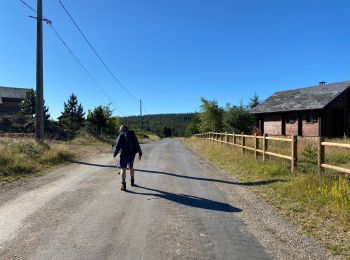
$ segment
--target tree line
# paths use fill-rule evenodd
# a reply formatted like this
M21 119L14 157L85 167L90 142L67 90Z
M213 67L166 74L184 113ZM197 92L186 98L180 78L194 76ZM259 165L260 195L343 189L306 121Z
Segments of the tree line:
M133 129L142 127L142 129L148 131L153 132L162 137L174 137L185 136L188 125L192 122L196 115L196 113L171 113L167 114L161 114L147 115L143 115L140 122L140 116L121 117L122 124L126 124Z
M57 121L50 119L50 116L48 107L44 106L45 130L48 135L55 135L61 138L73 138L79 134L86 133L94 135L116 135L121 124L122 124L119 117L112 116L113 111L109 105L102 106L104 105L97 106L93 109L87 111L86 118L83 106L78 100L77 96L73 92L63 105L63 110ZM36 93L32 88L26 95L20 105L20 109L19 114L34 119L35 114Z
M249 110L257 106L260 102L259 98L256 93L254 96L250 98L248 105L244 105L242 101L240 105L232 105L228 103L225 107L220 107L216 100L208 100L202 97L201 100L201 111L194 117L192 121L188 126L186 130L186 135L190 136L197 133L202 133L211 131L216 132L226 131L227 132L251 133L253 129L257 124L257 120L255 116L249 113Z
M250 133L257 122L255 117L249 113L249 110L259 104L259 97L255 94L250 100L248 105L244 105L242 101L240 105L232 105L228 103L225 107L220 107L216 101L201 98L201 105L199 113L186 113L160 114L139 116L117 117L112 115L113 111L109 105L99 105L85 113L84 109L74 92L63 105L63 110L57 120L50 119L49 108L44 105L45 121L45 130L48 135L57 138L62 138L69 139L83 133L94 135L117 135L120 125L124 124L128 125L130 129L140 129L152 132L162 137L169 137L190 136L197 133L212 131L242 132L246 133ZM34 126L35 107L36 93L32 88L26 95L20 106L20 114L31 118Z

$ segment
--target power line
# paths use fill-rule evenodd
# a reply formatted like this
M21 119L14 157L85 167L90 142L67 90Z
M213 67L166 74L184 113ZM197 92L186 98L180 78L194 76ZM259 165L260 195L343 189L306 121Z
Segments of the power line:
M102 87L101 85L97 83L96 79L94 77L88 70L86 67L80 60L77 56L71 49L63 38L58 32L56 28L51 24L50 27L54 32L57 37L65 47L67 50L72 56L76 62L82 69L91 81L100 91L103 95L109 102L114 104L117 108L119 110L125 114L125 113L121 107L110 97Z
M64 5L61 0L59 0L59 2L66 13L77 29L83 37L89 46L100 61L120 87L121 87L134 99L138 101L140 100L128 90L120 81L106 64L91 43L87 38L78 25L72 16Z
M72 56L74 60L82 71L87 75L87 79L91 82L99 89L102 94L108 101L108 102L113 103L116 107L121 113L126 114L124 110L110 97L102 87L103 86L99 85L93 76L87 69L77 56L74 53L63 38L58 32L56 28L53 25L50 20L47 19L47 18L43 18L46 20L51 22L50 23L48 21L48 24L55 34L56 36L61 42ZM19 1L36 14L36 10L23 0L19 0Z
M100 91L103 95L109 102L113 103L117 106L119 110L122 110L115 102L105 91L100 84L98 84L96 80L92 74L90 73L86 67L80 60L77 56L68 45L61 35L60 35L55 27L51 24L50 27L52 29L56 36L61 42L74 59L75 61L80 67L88 77L91 81Z
M37 13L37 11L27 3L25 1L21 0L19 0L22 4L29 8L29 9L35 13Z

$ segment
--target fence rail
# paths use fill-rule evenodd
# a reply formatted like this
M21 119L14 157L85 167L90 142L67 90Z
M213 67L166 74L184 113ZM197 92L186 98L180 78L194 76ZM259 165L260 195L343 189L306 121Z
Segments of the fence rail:
M298 140L297 136L293 136L285 138L277 137L271 137L264 134L263 136L239 134L237 133L229 133L207 132L209 133L198 134L194 134L195 137L207 140L211 142L217 142L223 144L229 145L240 148L244 154L246 150L253 151L256 160L260 153L264 162L266 160L267 156L271 156L283 159L289 160L291 164L291 172L294 173L296 169L298 160ZM346 174L350 174L350 169L333 165L327 164L325 162L325 147L345 148L350 149L350 144L339 143L329 142L324 142L324 138L320 137L318 143L318 173L322 173L324 169L328 169ZM290 144L289 155L281 154L274 152L270 151L268 143L269 140L280 142L285 142ZM246 145L246 139L253 139L253 147ZM262 149L258 149L258 140L262 140ZM241 138L241 142L237 142L237 138Z
M210 133L196 134L195 137L211 141L212 142L219 142L219 143L241 148L243 155L247 149L254 152L255 158L257 158L258 154L261 154L264 162L268 156L272 156L288 160L291 162L291 172L294 173L296 168L298 159L297 156L297 137L295 136L288 138L269 137L266 134L262 136L253 135L249 135L233 133L228 133L208 132ZM286 155L273 152L268 150L268 140L270 140L282 142L286 142L290 143L290 155ZM246 145L246 139L253 139L253 147ZM258 140L262 138L262 149L258 149ZM240 143L237 142L237 137L242 139Z
M324 142L323 138L319 138L318 153L318 172L319 174L323 173L324 169L329 169L347 174L350 174L350 169L342 167L331 165L325 163L325 147L328 146L328 147L345 148L350 149L350 144L336 143L328 142Z

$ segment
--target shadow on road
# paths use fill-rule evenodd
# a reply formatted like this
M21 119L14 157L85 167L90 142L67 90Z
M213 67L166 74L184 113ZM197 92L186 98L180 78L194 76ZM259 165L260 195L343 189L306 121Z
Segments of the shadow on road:
M150 188L136 185L136 187L145 190L152 191L148 193L144 192L139 192L127 190L128 193L148 196L152 196L167 200L187 206L192 207L199 208L216 211L227 212L241 212L242 210L238 208L232 206L226 203L219 202L204 198L183 194L177 194Z
M90 163L79 161L70 161L71 163L80 164L84 165L97 167L110 168L119 168L115 165L108 165L96 164Z
M256 186L265 185L277 182L284 182L285 180L278 179L268 180L263 180L251 182L247 182L229 181L217 179L208 178L189 176L185 175L181 175L173 173L157 171L149 170L135 169L135 171L141 172L158 174L171 176L180 178L196 180L202 181L206 181L222 183L229 184L247 186Z
M187 179L197 180L202 181L206 181L222 183L235 185L248 186L256 186L265 185L277 182L285 182L285 180L279 179L268 180L264 180L249 182L228 181L224 180L209 178L198 177L192 176L182 175L173 173L158 171L149 170L135 169L135 171L149 173L165 175L170 176ZM110 165L96 164L79 161L69 161L72 163L85 165L90 166L108 168L114 168L118 169L119 168L115 165Z

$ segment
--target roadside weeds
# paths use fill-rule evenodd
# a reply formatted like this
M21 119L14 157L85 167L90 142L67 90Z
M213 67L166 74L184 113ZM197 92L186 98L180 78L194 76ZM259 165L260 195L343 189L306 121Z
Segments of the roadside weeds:
M281 214L296 224L303 233L310 235L318 241L334 255L343 258L350 258L350 183L343 177L332 174L319 176L309 172L305 164L301 171L294 175L290 174L289 168L289 163L279 160L271 159L264 163L260 160L254 160L253 155L248 154L244 155L237 149L218 144L210 144L206 141L191 138L184 140L185 144L202 155L216 166L243 182L263 182L265 185L259 185L249 186L249 188L272 205Z

